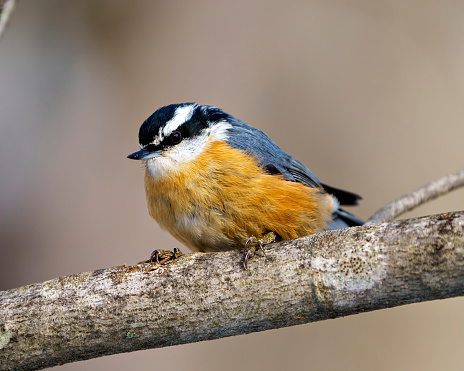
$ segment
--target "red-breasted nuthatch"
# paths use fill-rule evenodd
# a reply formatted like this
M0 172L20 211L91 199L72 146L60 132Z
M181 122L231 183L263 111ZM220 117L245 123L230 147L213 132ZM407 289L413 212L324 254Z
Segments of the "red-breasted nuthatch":
M127 158L143 161L146 166L145 177L145 187L149 213L160 225L191 250L204 252L242 249L252 236L259 240L272 231L281 241L313 234L327 228L334 229L363 224L361 220L341 209L338 205L354 205L361 199L358 195L322 184L308 168L282 150L264 133L248 125L217 108L193 103L170 104L157 110L140 126L139 137L140 151L131 154Z

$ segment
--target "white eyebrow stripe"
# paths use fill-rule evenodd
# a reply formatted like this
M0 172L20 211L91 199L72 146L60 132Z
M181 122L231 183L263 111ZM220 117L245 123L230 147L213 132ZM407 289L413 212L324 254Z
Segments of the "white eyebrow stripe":
M167 122L160 133L159 137L167 137L181 125L187 121L192 117L196 105L189 105L176 108L175 114L172 119Z
M214 140L228 141L227 140L229 136L228 130L233 126L229 123L230 122L225 121L219 121L211 126L211 135Z

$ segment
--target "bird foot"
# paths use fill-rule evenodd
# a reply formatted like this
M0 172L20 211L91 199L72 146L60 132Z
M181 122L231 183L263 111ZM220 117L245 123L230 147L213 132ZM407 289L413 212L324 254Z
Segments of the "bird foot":
M258 248L263 252L263 255L267 255L265 253L264 246L273 242L276 240L276 235L274 232L270 232L266 234L260 239L255 238L257 237L252 236L247 240L244 246L243 259L243 265L245 270L249 269L248 268L248 260L252 258Z
M176 260L179 257L183 255L179 248L174 248L173 251L165 250L154 250L151 255L149 260L148 260L141 263L151 263L151 265L146 269L144 273L147 273L156 269L163 265L165 265L169 262Z

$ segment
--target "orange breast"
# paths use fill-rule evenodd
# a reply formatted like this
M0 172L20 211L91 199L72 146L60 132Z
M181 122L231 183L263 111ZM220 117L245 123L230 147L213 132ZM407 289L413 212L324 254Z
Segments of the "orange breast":
M264 234L272 231L283 239L290 239L316 233L326 227L326 223L330 218L331 202L324 191L308 187L302 184L284 180L281 176L267 174L258 166L255 159L221 141L210 141L198 157L159 179L155 179L147 172L145 176L145 186L149 213L160 225L192 250L199 251L214 251L241 248L250 236L260 237Z

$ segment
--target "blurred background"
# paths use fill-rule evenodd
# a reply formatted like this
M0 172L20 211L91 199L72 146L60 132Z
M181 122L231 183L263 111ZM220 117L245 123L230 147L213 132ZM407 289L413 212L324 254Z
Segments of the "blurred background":
M19 2L0 45L0 291L69 274L146 260L153 249L179 247L179 243L149 218L145 202L142 165L125 157L139 148L137 136L140 123L161 105L188 101L217 106L267 133L278 145L311 168L323 182L362 194L362 206L349 210L366 219L387 202L431 180L464 168L464 2L442 1L289 0L105 1L44 0ZM299 369L354 370L463 370L464 299L458 298L413 305L295 327L206 342L112 356L63 366L62 370L174 369L179 370L295 370ZM464 209L464 190L459 190L404 216L409 217Z

